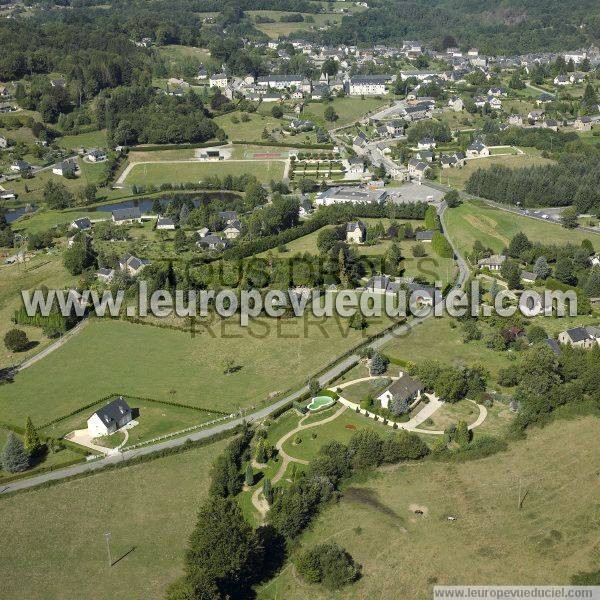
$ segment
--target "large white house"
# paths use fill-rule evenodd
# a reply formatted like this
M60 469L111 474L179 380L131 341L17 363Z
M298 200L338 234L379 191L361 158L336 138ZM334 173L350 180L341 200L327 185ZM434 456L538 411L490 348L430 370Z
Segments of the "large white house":
M343 203L352 204L359 204L363 203L374 204L383 204L388 197L387 191L380 189L372 190L362 187L341 186L339 187L333 187L324 192L320 192L315 199L315 206L326 206Z
M87 422L88 433L92 437L98 437L112 434L132 420L132 413L131 409L122 397L119 397L114 400L91 415Z
M280 90L289 89L293 87L301 91L307 92L311 92L311 85L309 79L296 75L270 75L266 76L258 77L256 82L258 86Z
M350 78L347 85L347 90L349 95L358 96L362 95L373 96L383 95L387 94L386 85L387 76L380 76L374 75L372 76L362 76Z
M209 87L216 87L222 89L226 88L228 84L228 76L224 73L218 73L210 76L209 81Z

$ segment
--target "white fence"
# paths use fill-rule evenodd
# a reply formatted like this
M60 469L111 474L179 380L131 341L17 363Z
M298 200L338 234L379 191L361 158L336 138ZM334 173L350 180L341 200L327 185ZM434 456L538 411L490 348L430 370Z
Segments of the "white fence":
M201 429L207 426L211 426L236 417L235 413L226 416L211 420L182 430L157 437L135 444L126 446L120 449L120 452L136 449L146 445L151 444L175 437L178 437L187 433Z

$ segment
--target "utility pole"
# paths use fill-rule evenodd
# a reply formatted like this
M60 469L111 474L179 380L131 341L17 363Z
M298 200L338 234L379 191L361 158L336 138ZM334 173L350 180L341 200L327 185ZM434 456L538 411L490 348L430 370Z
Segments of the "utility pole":
M111 533L107 531L104 535L106 542L108 558L108 563L109 567L112 567L112 560L110 546Z
M522 497L522 485L521 478L519 475L518 480L518 500L517 509L519 510L521 509Z

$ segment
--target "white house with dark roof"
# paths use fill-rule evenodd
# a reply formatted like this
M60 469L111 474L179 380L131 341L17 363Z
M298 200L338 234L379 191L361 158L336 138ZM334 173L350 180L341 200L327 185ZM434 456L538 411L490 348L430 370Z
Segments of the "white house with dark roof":
M598 344L599 343L600 335L598 328L592 327L585 327L575 327L561 332L558 336L558 341L559 343L576 347L588 349Z
M235 239L241 235L243 230L242 223L238 220L231 221L224 229L223 233L227 239Z
M429 230L426 230L422 231L417 231L415 235L415 239L420 242L429 243L431 243L434 235L434 231Z
M80 231L86 230L92 228L92 223L90 219L86 217L82 218L78 218L71 222L70 227L72 229L76 229Z
M76 163L70 160L66 160L56 164L52 168L52 172L53 174L65 177L66 176L75 174L77 167Z
M458 96L452 96L448 101L448 105L453 111L457 112L461 112L464 108L464 103L462 99Z
M176 226L175 221L167 217L159 215L157 218L156 229L159 230L175 230Z
M105 161L107 157L106 151L99 149L92 149L87 152L86 157L89 161L94 163L101 162Z
M384 392L377 397L380 402L383 409L388 409L397 399L411 404L420 399L424 388L423 384L418 380L400 371L399 378L392 382Z
M467 147L466 154L467 158L473 158L486 157L490 156L490 151L488 147L480 140L476 140Z
M346 228L346 241L349 243L363 244L366 238L366 228L363 222L359 220L357 221L347 223Z
M418 145L417 145L419 150L430 150L435 149L436 145L436 141L432 138L431 137L427 137L418 141Z
M506 259L506 255L492 255L489 257L478 260L477 265L480 268L487 268L491 271L500 271L501 268Z
M217 235L208 233L206 236L200 238L195 244L200 248L212 250L223 250L228 247L229 243L227 239Z
M131 409L122 397L119 397L93 413L87 421L88 434L93 438L109 435L128 424L132 419L132 413Z
M369 96L387 95L386 82L389 79L388 76L374 75L370 76L358 76L350 78L347 84L347 90L349 95L354 96L358 96L362 95Z
M116 224L129 224L135 222L141 222L142 218L141 211L139 207L132 207L128 208L125 208L113 210L111 215L112 221Z
M10 166L10 170L16 172L27 172L31 170L31 164L26 161L22 160L15 160Z
M144 259L140 259L129 253L126 253L119 261L119 269L127 273L132 276L137 276L143 269L143 268L152 263L148 260Z
M575 119L574 126L578 131L583 132L592 131L592 122L590 116L582 116Z
M210 76L209 81L209 87L216 87L222 89L226 88L228 84L228 76L224 73L218 73Z
M105 283L110 283L114 277L116 273L114 269L104 268L100 268L96 273L97 279Z
M410 177L420 180L424 178L427 172L430 168L428 164L424 162L420 161L416 158L411 158L408 162L408 170Z

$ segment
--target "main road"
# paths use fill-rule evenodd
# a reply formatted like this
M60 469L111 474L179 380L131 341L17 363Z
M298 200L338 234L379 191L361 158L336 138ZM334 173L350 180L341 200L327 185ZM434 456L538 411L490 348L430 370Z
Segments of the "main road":
M261 408L243 417L233 419L224 423L183 436L169 439L155 444L110 455L100 459L74 465L53 471L14 481L0 487L0 494L5 494L37 486L45 483L99 470L105 467L163 450L183 445L188 440L196 441L208 438L235 428L244 422L260 421L289 403L299 399L308 391L309 386L305 385L266 407ZM380 348L390 341L406 335L416 326L432 316L431 312L425 317L413 318L371 342L368 346L375 350ZM320 385L324 387L337 379L350 368L359 363L361 357L357 354L352 354L331 367L318 378ZM460 255L454 243L450 238L459 271L454 287L459 288L463 287L469 275L469 270L464 258ZM442 202L438 210L443 229L445 230L445 220L446 204Z

